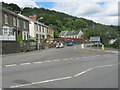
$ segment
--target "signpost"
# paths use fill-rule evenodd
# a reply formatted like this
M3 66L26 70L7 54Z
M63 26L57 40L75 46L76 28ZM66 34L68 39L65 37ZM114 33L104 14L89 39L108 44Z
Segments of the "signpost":
M96 43L97 41L98 45L98 50L99 48L100 40L100 36L93 36L95 37L90 37L90 42L93 43L91 42Z
M97 37L90 37L90 41L93 42L100 42L100 36L95 36Z

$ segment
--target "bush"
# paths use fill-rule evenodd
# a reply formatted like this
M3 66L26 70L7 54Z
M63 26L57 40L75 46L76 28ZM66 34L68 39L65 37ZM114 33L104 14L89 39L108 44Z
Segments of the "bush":
M113 47L114 49L114 45L112 44L104 44L104 47L108 47L109 48Z
M113 43L114 47L114 48L119 49L120 49L120 39L118 39Z

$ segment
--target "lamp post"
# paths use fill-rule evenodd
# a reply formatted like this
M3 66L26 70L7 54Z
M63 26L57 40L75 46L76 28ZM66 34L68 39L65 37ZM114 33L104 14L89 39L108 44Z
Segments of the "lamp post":
M38 37L38 43L37 41L38 51L40 48L40 35L38 27L38 20L43 19L43 17L41 17L37 19L37 25Z

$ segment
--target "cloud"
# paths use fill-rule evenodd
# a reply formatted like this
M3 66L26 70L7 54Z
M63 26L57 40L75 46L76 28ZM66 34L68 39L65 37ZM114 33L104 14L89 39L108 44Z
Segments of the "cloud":
M0 2L11 3L17 4L18 6L23 7L38 7L35 2L34 0L28 0L30 1L26 0L0 0Z
M119 0L35 0L33 1L42 2L119 2Z
M53 8L51 9L58 11L64 12L71 15L79 17L83 17L87 19L93 20L99 23L113 25L117 25L118 23L118 3L116 2L104 2L104 4L100 4L97 2L78 2L80 3L76 2L57 2Z

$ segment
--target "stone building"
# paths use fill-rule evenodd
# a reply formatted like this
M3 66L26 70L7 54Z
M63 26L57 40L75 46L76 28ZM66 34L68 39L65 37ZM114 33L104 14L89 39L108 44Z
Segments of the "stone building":
M28 42L29 36L29 21L26 19L11 11L4 8L0 8L2 9L2 27L0 31L0 41L2 41L2 53L14 53L18 52L25 51L29 50L29 40Z

